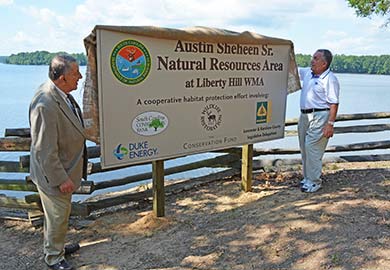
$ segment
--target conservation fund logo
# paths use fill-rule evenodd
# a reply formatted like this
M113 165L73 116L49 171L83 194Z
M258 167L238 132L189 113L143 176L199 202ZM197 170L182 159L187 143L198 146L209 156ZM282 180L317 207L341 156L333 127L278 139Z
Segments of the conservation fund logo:
M129 39L120 42L116 45L112 51L110 59L111 69L115 77L121 82L128 85L135 85L141 82L148 76L151 66L151 58L149 53L146 47L141 43L135 40Z
M201 124L203 128L209 131L213 131L219 127L222 121L222 116L220 107L219 107L215 104L208 104L201 112Z

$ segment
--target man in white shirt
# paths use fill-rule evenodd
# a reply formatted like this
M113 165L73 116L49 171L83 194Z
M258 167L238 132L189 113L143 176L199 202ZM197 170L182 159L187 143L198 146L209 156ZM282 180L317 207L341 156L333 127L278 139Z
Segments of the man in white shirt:
M339 83L335 75L329 69L333 57L330 51L325 49L319 49L314 54L311 61L311 68L299 69L300 77L303 82L301 93L300 103L301 113L298 124L298 131L300 148L302 157L303 173L304 178L301 182L301 190L304 192L315 192L321 188L322 182L320 178L322 171L322 158L326 148L329 138L333 136L334 132L334 124L337 113L339 101Z

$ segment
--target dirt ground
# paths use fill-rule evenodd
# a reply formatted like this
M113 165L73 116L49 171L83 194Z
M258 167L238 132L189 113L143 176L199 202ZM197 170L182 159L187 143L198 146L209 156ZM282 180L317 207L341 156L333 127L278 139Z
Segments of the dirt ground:
M298 188L301 175L297 172L255 172L252 192L246 193L240 191L240 178L236 177L217 181L166 197L166 218L154 218L149 201L119 209L93 214L87 219L73 218L68 236L68 242L80 241L82 247L78 252L69 256L69 260L78 270L121 270L125 269L182 270L196 269L203 270L226 269L238 270L263 269L323 270L327 269L338 270L390 270L390 162L330 164L324 170L324 187L315 194L302 193ZM0 269L46 269L43 259L42 246L42 228L34 228L26 222L3 220L0 231Z

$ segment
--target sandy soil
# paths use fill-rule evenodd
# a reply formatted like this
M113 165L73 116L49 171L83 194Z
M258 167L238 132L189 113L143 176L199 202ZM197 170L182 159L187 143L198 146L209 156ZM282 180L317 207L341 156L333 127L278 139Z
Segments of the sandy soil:
M239 177L217 181L166 197L166 218L154 218L149 201L111 211L96 213L85 219L72 219L68 238L69 242L79 241L83 246L78 252L69 256L69 261L79 270L122 269L186 270L191 269L208 270L221 269L244 270L254 269L339 270L390 270L390 163L386 162L329 164L324 171L324 187L314 195L299 192L298 185L301 175L296 172L255 173L252 193L241 192ZM42 228L32 228L27 222L1 221L0 238L0 269L46 269L42 252Z

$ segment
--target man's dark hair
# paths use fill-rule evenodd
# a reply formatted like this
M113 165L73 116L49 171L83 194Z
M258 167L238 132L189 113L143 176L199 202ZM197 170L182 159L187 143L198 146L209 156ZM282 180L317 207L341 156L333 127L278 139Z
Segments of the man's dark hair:
M73 57L69 55L63 54L59 55L56 55L52 60L49 66L49 78L53 81L57 80L60 76L66 74L71 68L71 64L75 62L77 63L77 60Z
M317 50L317 51L322 53L323 54L323 58L326 62L327 63L327 67L328 69L331 64L333 58L332 54L329 50L325 49L321 49Z

